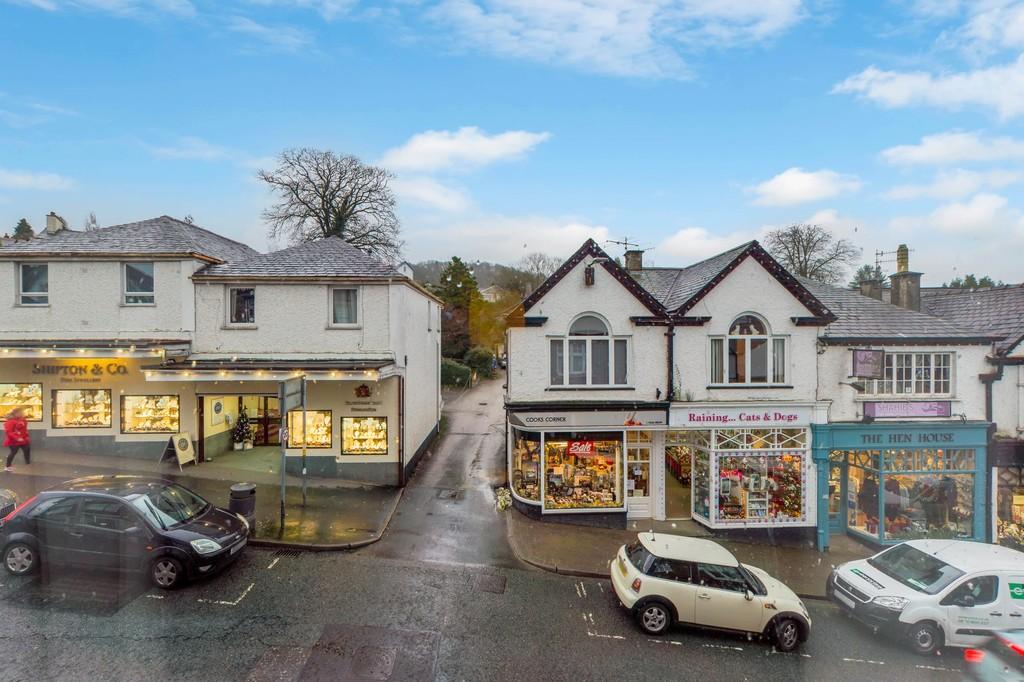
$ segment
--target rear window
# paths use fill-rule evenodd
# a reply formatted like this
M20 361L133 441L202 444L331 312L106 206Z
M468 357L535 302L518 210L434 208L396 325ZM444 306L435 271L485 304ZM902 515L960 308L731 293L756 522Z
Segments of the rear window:
M867 560L870 565L888 576L917 591L932 595L939 593L954 581L963 576L964 572L951 565L908 544L901 544Z
M640 541L637 540L626 546L626 555L630 562L641 572L645 572L645 568L653 556L650 552L646 550Z

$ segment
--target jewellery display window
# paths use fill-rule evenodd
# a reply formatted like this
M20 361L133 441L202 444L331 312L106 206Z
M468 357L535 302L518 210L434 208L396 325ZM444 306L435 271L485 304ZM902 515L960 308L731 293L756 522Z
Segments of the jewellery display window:
M121 397L121 433L178 433L180 429L180 403L178 395L126 395Z
M0 421L5 420L8 414L13 410L20 407L24 410L27 421L42 422L42 383L0 383Z
M305 410L305 431L303 427L303 410L291 410L288 415L288 448L304 447L318 449L324 449L332 447L332 412L328 410Z
M110 428L112 424L112 398L110 389L60 389L52 391L52 428Z
M387 419L383 417L342 417L342 454L349 455L386 455L388 451Z

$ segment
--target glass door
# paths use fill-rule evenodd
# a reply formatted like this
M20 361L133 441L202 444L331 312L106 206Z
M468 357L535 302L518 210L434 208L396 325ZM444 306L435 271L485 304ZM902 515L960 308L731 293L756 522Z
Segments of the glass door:
M846 483L844 473L844 466L842 462L832 461L829 466L829 525L831 533L841 533L845 532Z
M671 520L687 520L691 518L692 500L692 478L694 449L690 443L693 437L685 431L666 432L665 449L665 518Z
M650 491L651 486L650 465L652 446L652 432L640 431L627 431L626 437L627 447L627 493L628 497L627 516L631 518L649 518L652 514Z

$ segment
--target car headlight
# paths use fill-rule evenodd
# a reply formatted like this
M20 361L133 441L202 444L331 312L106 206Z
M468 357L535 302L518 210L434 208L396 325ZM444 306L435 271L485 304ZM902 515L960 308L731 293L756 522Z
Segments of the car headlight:
M897 611L901 611L908 605L910 600L906 598L895 596L878 596L873 599L872 602L873 603L886 608Z
M212 539L204 538L192 540L190 544L196 552L202 555L213 553L222 549L221 545Z
M243 515L236 513L236 515L243 525L247 532L250 530L250 525L247 519Z

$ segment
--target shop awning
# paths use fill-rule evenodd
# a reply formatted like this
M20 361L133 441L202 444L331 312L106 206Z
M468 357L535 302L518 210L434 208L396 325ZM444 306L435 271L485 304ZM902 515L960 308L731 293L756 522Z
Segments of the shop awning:
M222 359L195 359L142 367L148 381L280 381L300 376L319 381L378 381L395 374L394 360L386 358L346 359L250 359L226 358Z
M187 354L191 342L186 339L82 339L44 340L18 339L16 340L0 340L0 359L11 358L41 358L54 357L61 358L86 357L161 358L168 356Z

